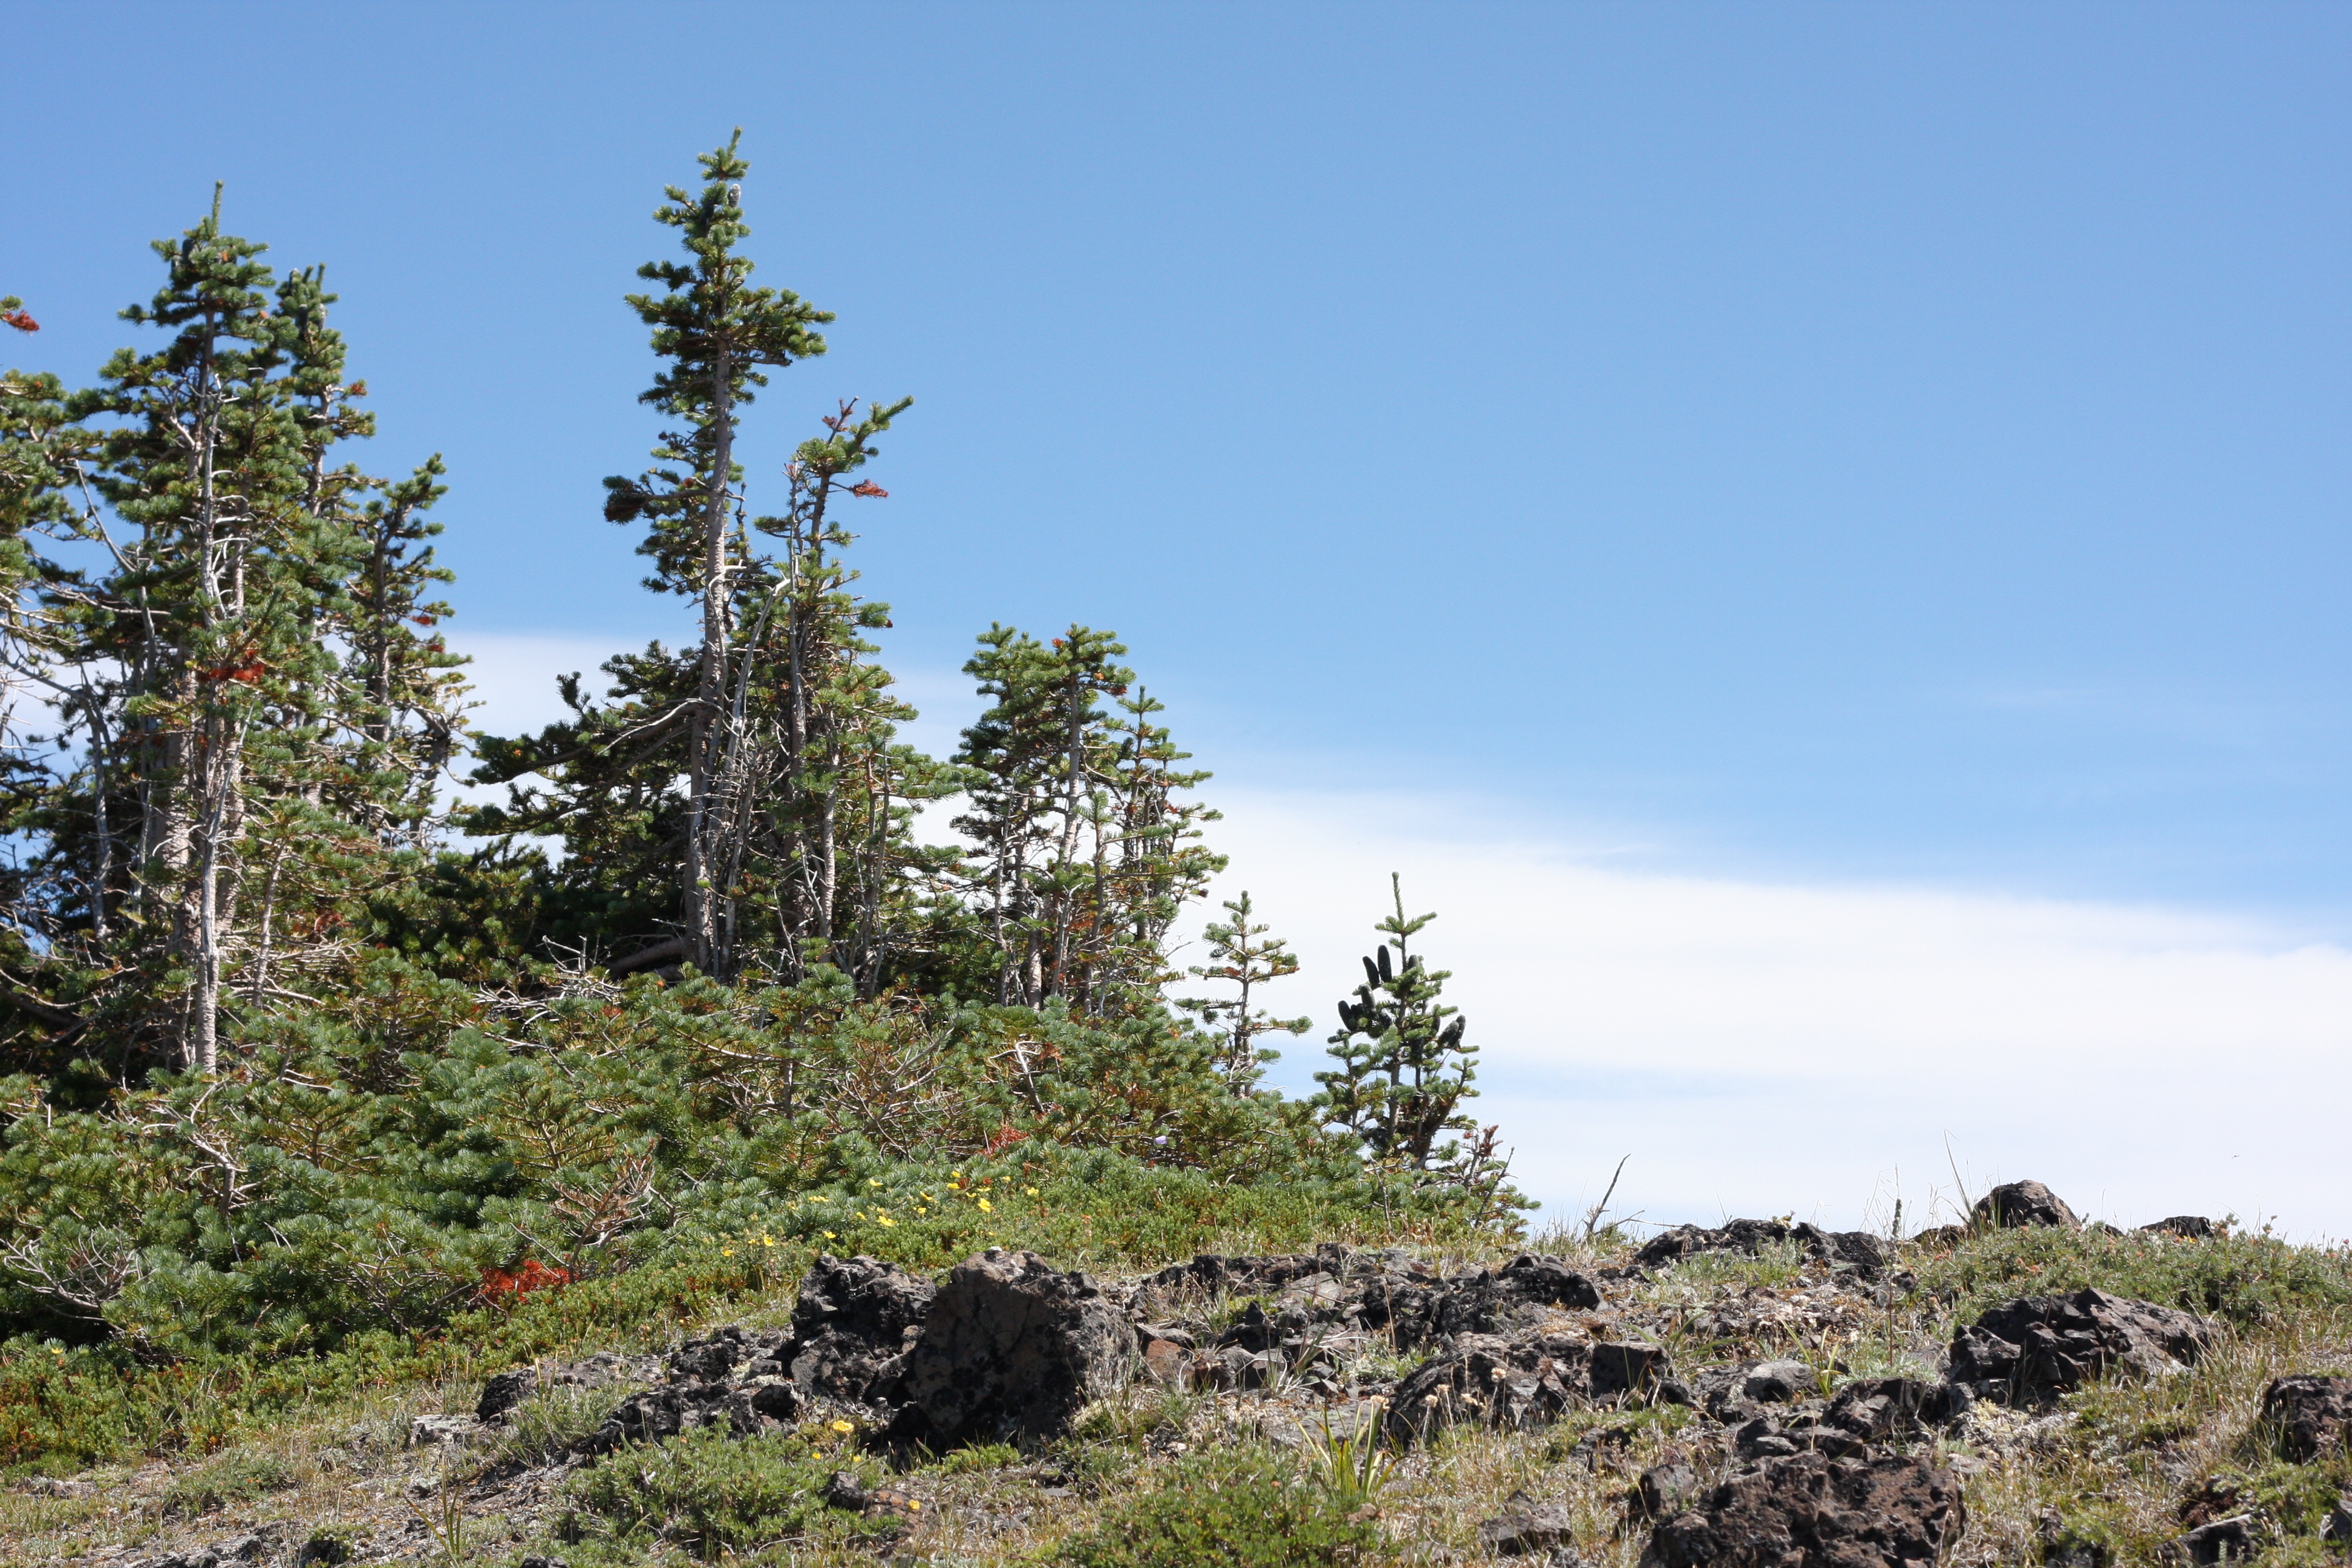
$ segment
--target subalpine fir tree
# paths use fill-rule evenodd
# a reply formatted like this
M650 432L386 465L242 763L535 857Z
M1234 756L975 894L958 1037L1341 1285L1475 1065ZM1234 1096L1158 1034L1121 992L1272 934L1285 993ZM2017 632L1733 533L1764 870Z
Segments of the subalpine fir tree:
M1195 978L1225 982L1236 987L1232 997L1183 999L1179 1005L1221 1034L1224 1043L1219 1066L1229 1084L1244 1089L1256 1082L1265 1064L1279 1060L1279 1053L1258 1045L1259 1038L1270 1033L1302 1034L1312 1026L1310 1017L1277 1018L1253 1005L1255 990L1271 982L1297 973L1300 964L1283 939L1271 936L1269 926L1252 921L1255 910L1250 893L1244 889L1237 899L1222 903L1230 919L1208 923L1203 932L1212 963L1188 971Z
M157 242L168 276L153 300L123 315L172 334L160 350L118 352L95 389L58 398L56 383L9 381L7 434L13 459L5 503L24 563L5 629L5 664L45 693L58 732L34 738L48 778L30 797L20 792L11 826L38 846L11 911L20 930L37 931L42 984L16 984L16 1012L76 1037L113 1033L131 1055L168 1043L184 1065L210 1071L219 1059L222 1014L236 980L253 1006L309 998L271 974L272 942L298 925L304 959L340 950L353 896L390 878L391 829L429 813L437 741L414 745L415 735L453 735L451 656L401 628L374 637L376 666L411 673L373 704L336 651L364 640L354 577L367 553L358 523L382 483L327 457L341 440L372 433L325 313L332 300L315 269L274 280L258 244L224 234L215 211L176 242ZM100 566L68 566L51 544L69 542ZM400 575L436 575L400 547Z
M969 810L953 824L973 843L962 872L966 905L998 1001L1032 1006L1060 997L1080 1013L1113 1014L1148 1005L1169 978L1160 945L1177 913L1225 863L1198 842L1207 808L1176 798L1209 776L1174 765L1188 757L1150 717L1162 706L1139 690L1129 697L1134 674L1114 661L1127 651L1110 633L1077 626L1047 643L999 625L980 638L981 649L965 667L992 704L965 733L956 761L967 770Z
M931 885L949 854L917 847L910 832L915 806L955 790L959 776L895 740L896 727L912 717L862 633L888 624L887 606L856 595L843 505L887 494L860 474L910 398L882 405L841 403L786 466L787 502L781 515L751 515L732 454L740 414L770 367L824 352L815 326L833 320L786 291L751 289L742 256L741 159L733 142L700 159L709 180L698 200L676 188L656 218L681 230L691 263L650 263L640 274L670 286L667 296L630 296L667 363L644 398L684 422L655 452L661 466L635 479L607 479L606 519L647 526L640 551L656 563L646 585L698 603L701 634L696 648L674 654L659 646L607 662L608 700L597 702L572 676L561 684L573 716L529 741L484 740L478 783L541 777L469 818L470 832L502 837L561 835L569 852L557 877L565 897L553 935L598 951L619 973L688 963L730 983L751 968L794 980L819 963L844 970L870 995L920 942ZM756 548L761 538L780 542L781 556Z
M652 331L652 347L667 363L641 399L682 423L654 451L660 467L635 479L607 479L607 520L649 525L640 551L657 563L649 584L695 600L701 622L693 694L668 720L684 729L688 783L681 887L682 937L694 962L707 971L731 972L726 952L729 866L740 859L740 811L730 798L730 768L741 756L730 679L748 561L740 531L740 473L733 457L740 410L767 381L761 367L783 366L825 352L816 327L834 319L789 291L751 286L751 262L737 249L750 231L743 220L741 184L750 166L739 154L740 128L726 146L698 158L707 179L698 196L673 185L655 220L678 230L688 261L649 261L638 272L669 292L628 296L628 301Z
M1315 1076L1323 1088L1313 1102L1324 1121L1355 1135L1373 1162L1412 1171L1427 1171L1454 1160L1458 1145L1438 1146L1439 1136L1449 1131L1475 1131L1475 1122L1455 1113L1461 1100L1474 1097L1475 1051L1463 1045L1465 1019L1439 999L1451 972L1428 970L1409 943L1436 915L1405 916L1399 877L1391 875L1394 912L1373 928L1388 939L1364 963L1367 982L1339 1005L1341 1028L1329 1037L1329 1053L1339 1066Z

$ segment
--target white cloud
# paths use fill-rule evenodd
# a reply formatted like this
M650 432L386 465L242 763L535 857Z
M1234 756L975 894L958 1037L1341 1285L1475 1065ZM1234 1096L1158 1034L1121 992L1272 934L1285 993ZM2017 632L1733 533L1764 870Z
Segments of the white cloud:
M1953 1191L1946 1136L1973 1192L1994 1179L2042 1178L2089 1215L2133 1224L2183 1212L2273 1215L2294 1235L2352 1233L2339 1135L2308 1109L2352 1104L2352 954L2243 921L2184 911L1895 888L1776 886L1606 868L1561 847L1570 836L1483 834L1468 803L1286 792L1225 793L1217 844L1234 858L1219 896L1244 885L1306 964L1274 997L1278 1010L1318 1014L1280 1069L1292 1084L1307 1083L1337 998L1358 982L1392 869L1402 872L1409 912L1442 911L1423 939L1483 1048L1478 1115L1501 1124L1524 1186L1562 1218L1596 1198L1618 1156L1632 1153L1616 1205L1664 1221L1789 1212L1845 1226L1880 1218L1899 1191L1911 1225Z

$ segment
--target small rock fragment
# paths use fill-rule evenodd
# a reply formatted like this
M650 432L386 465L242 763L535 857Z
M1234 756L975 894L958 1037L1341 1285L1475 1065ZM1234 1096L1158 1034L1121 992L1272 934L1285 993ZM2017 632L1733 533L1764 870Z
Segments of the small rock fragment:
M2207 1565L2252 1557L2253 1550L2252 1516L2243 1514L2215 1521L2187 1532L2180 1540L2193 1564Z
M2276 1424L2282 1456L2297 1464L2317 1459L2330 1450L2352 1447L2352 1376L2294 1375L2274 1379L2264 1393L2262 1410L2263 1420Z
M1561 1505L1534 1503L1521 1496L1513 1499L1508 1511L1478 1526L1478 1537L1482 1546L1498 1556L1516 1557L1546 1554L1570 1542L1573 1532L1573 1516Z

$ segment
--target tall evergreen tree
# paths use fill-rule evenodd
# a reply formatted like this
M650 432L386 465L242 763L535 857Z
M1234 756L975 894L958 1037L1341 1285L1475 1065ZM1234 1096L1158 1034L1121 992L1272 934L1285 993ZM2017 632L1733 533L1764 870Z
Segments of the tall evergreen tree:
M255 1004L274 994L267 955L288 891L331 906L377 873L389 826L427 814L438 758L406 742L416 731L454 734L452 656L400 630L375 637L378 667L404 666L413 678L373 707L337 653L362 634L355 579L366 549L357 524L382 482L328 458L338 442L373 432L325 312L333 300L315 268L275 280L257 244L222 232L217 190L212 213L178 240L156 242L167 276L153 300L123 316L171 334L160 349L114 354L95 389L59 397L58 383L10 381L7 437L17 459L5 501L25 565L0 658L46 694L58 733L41 742L51 782L21 802L14 825L41 845L15 910L49 972L83 994L64 1005L18 991L18 1011L82 1032L106 1009L134 1037L164 1030L185 1066L214 1068L233 969L242 963ZM48 542L98 548L98 567L68 566ZM403 572L421 582L436 571L401 545ZM410 515L432 496L404 491Z
M605 514L610 521L648 524L641 552L656 562L652 585L692 598L700 609L700 638L693 692L668 719L685 729L688 784L681 889L682 936L695 963L706 970L731 971L725 932L728 865L740 859L740 810L730 810L728 765L742 752L730 688L730 648L738 631L746 555L740 531L740 470L733 458L739 412L767 382L761 367L782 366L825 352L816 327L834 320L789 291L751 286L751 262L737 249L751 231L742 219L741 184L750 165L740 156L740 127L726 146L698 157L707 179L698 196L672 185L655 220L677 230L688 260L648 262L638 274L668 292L630 295L627 301L652 330L653 350L667 363L640 398L682 424L666 434L653 455L662 466L635 479L608 478Z

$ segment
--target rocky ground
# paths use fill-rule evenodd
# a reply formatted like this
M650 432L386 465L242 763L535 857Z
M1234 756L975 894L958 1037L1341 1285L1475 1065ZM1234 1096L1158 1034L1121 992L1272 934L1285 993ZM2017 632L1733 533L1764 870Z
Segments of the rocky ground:
M646 1356L607 1352L333 1412L205 1459L18 1483L0 1510L16 1561L190 1568L380 1561L585 1565L682 1557L948 1563L1041 1560L1197 1455L1258 1445L1289 1457L1307 1485L1338 1489L1398 1560L1453 1563L1507 1555L1563 1563L1855 1565L1939 1563L2324 1562L2352 1557L2352 1317L2325 1292L2230 1317L2127 1294L2134 1279L2205 1278L2232 1242L2187 1217L2131 1236L2084 1229L2047 1190L2020 1183L1988 1196L1970 1225L1907 1244L1769 1220L1665 1231L1637 1248L1568 1242L1483 1261L1330 1245L1296 1257L1201 1257L1138 1279L1095 1280L1025 1252L989 1251L935 1280L866 1258L820 1258L788 1304Z

